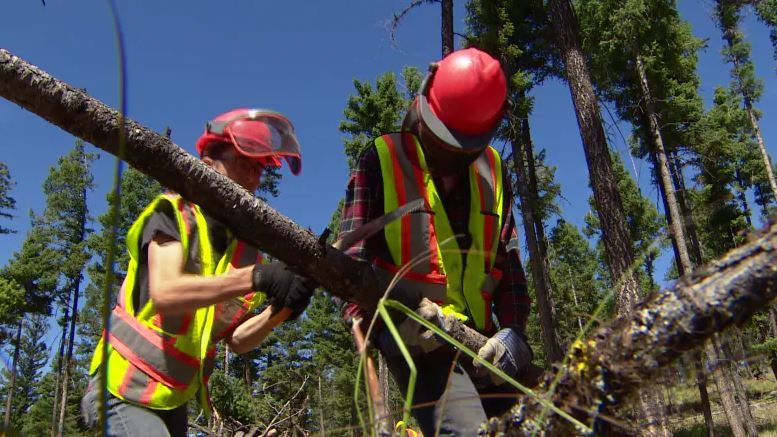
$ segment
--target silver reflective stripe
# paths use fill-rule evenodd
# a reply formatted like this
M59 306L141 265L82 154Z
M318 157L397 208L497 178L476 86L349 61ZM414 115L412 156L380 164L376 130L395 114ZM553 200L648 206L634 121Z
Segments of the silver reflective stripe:
M153 377L168 386L177 389L185 389L197 376L199 369L199 359L186 354L175 347L176 339L145 327L141 323L125 312L121 315L124 310L116 307L111 316L110 343L122 356Z
M497 213L494 211L495 199L495 182L492 177L493 175L489 158L490 150L485 150L475 162L475 164L481 188L480 192L483 197L482 202L484 209L481 213L488 214Z
M493 296L494 292L500 283L501 281L501 272L499 269L493 268L490 273L490 274L485 277L481 285L481 291L490 295Z

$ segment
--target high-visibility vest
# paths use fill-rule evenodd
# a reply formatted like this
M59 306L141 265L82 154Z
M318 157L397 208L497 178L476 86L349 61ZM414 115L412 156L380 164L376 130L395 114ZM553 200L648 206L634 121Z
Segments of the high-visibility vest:
M441 305L444 313L453 315L483 332L491 329L491 305L493 293L501 279L502 272L493 266L503 221L503 185L501 157L495 149L489 146L468 169L470 192L470 209L468 223L468 233L471 243L466 253L462 253L429 170L419 141L413 133L398 133L381 136L374 141L378 153L383 183L384 211L389 212L414 199L424 198L427 212L409 214L387 225L383 231L392 260L375 260L379 274L393 276L403 266L411 264L410 270L403 275L398 287L408 290L417 289L422 295Z
M209 234L207 222L199 207L172 193L166 193L157 197L140 215L128 232L127 245L130 257L127 273L111 316L108 337L108 374L107 389L117 398L154 409L168 410L180 407L199 392L201 405L208 413L207 381L214 367L217 341L229 335L243 316L258 306L264 299L264 293L254 292L214 305L207 306L182 315L165 315L158 312L150 299L140 308L135 308L133 298L139 289L138 272L140 261L146 255L141 253L141 238L147 222L161 202L168 202L174 212L184 253L184 268L187 273L211 276L227 272L230 268L252 265L262 260L259 252L232 237L225 254L216 260ZM94 354L89 373L95 375L103 361L102 344L106 338L104 331Z

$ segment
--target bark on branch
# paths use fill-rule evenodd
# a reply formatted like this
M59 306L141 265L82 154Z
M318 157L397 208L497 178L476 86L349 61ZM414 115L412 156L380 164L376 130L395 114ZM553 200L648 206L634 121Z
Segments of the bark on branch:
M777 296L777 224L772 224L744 246L734 250L688 277L683 278L674 288L652 293L635 308L628 318L618 320L594 332L587 340L573 348L569 364L556 372L561 374L559 384L552 398L557 405L589 423L606 416L608 407L620 404L641 385L651 380L657 370L671 362L687 351L700 347L714 334L732 325L740 325ZM490 423L490 432L509 431L509 435L522 435L534 427L541 408L533 399L523 399L509 414ZM546 434L563 435L572 431L567 423L556 417L550 417L547 423L539 424ZM546 374L541 392L549 386L552 374Z

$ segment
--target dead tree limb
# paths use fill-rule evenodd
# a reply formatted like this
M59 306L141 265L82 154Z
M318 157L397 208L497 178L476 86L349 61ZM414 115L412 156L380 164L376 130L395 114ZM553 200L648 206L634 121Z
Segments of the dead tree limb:
M700 347L714 334L732 325L740 325L777 296L777 224L772 224L749 242L680 281L674 288L652 293L636 307L628 318L618 320L596 331L585 341L574 346L568 366L556 371L561 373L559 384L552 398L557 405L589 423L606 414L609 407L622 404L623 400L656 374L657 370L679 357L682 353ZM513 435L522 435L535 426L540 426L544 433L551 435L562 435L572 431L559 419L551 416L546 423L536 424L541 405L531 399L523 399L509 414L489 424L491 432L506 431ZM552 375L547 374L543 386L548 388Z
M743 323L777 295L777 224L772 226L746 244L683 280L673 289L651 294L628 317L601 328L574 349L568 365L555 371L561 377L552 398L555 403L591 424L613 405L618 405L657 370L689 350L700 347L707 338L731 325ZM126 125L127 149L123 158L134 167L200 205L232 228L239 237L254 244L318 282L338 296L358 303L368 309L374 308L379 294L369 268L327 245L320 244L315 236L223 176L215 172L166 138L128 119ZM5 50L0 49L0 95L109 153L119 155L117 138L120 114L82 91L56 79ZM571 429L557 417L548 413L543 423L537 423L542 407L536 400L525 398L507 415L489 422L489 431L523 435L538 426L542 434L567 434ZM484 337L466 337L475 331L469 329L452 335L476 351ZM553 374L547 374L543 384L546 392Z

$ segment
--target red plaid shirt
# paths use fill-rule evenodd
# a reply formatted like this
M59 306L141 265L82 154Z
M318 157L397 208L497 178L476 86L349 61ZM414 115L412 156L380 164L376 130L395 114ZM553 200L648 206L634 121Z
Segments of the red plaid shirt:
M505 200L503 213L504 221L497 249L494 267L502 270L503 274L502 280L494 293L493 310L502 328L513 328L524 333L531 302L527 292L526 281L519 254L519 244L514 220L512 214L512 194L507 174L503 166ZM357 228L367 222L384 214L383 184L378 156L376 148L373 144L362 154L356 168L350 176L345 202L341 218L340 235ZM444 203L446 213L455 234L468 234L469 206L469 187L467 183L459 183L446 193L439 191ZM348 254L371 262L376 258L391 260L383 230L368 239L355 245L347 251ZM443 186L440 180L435 176L435 183L438 188Z

